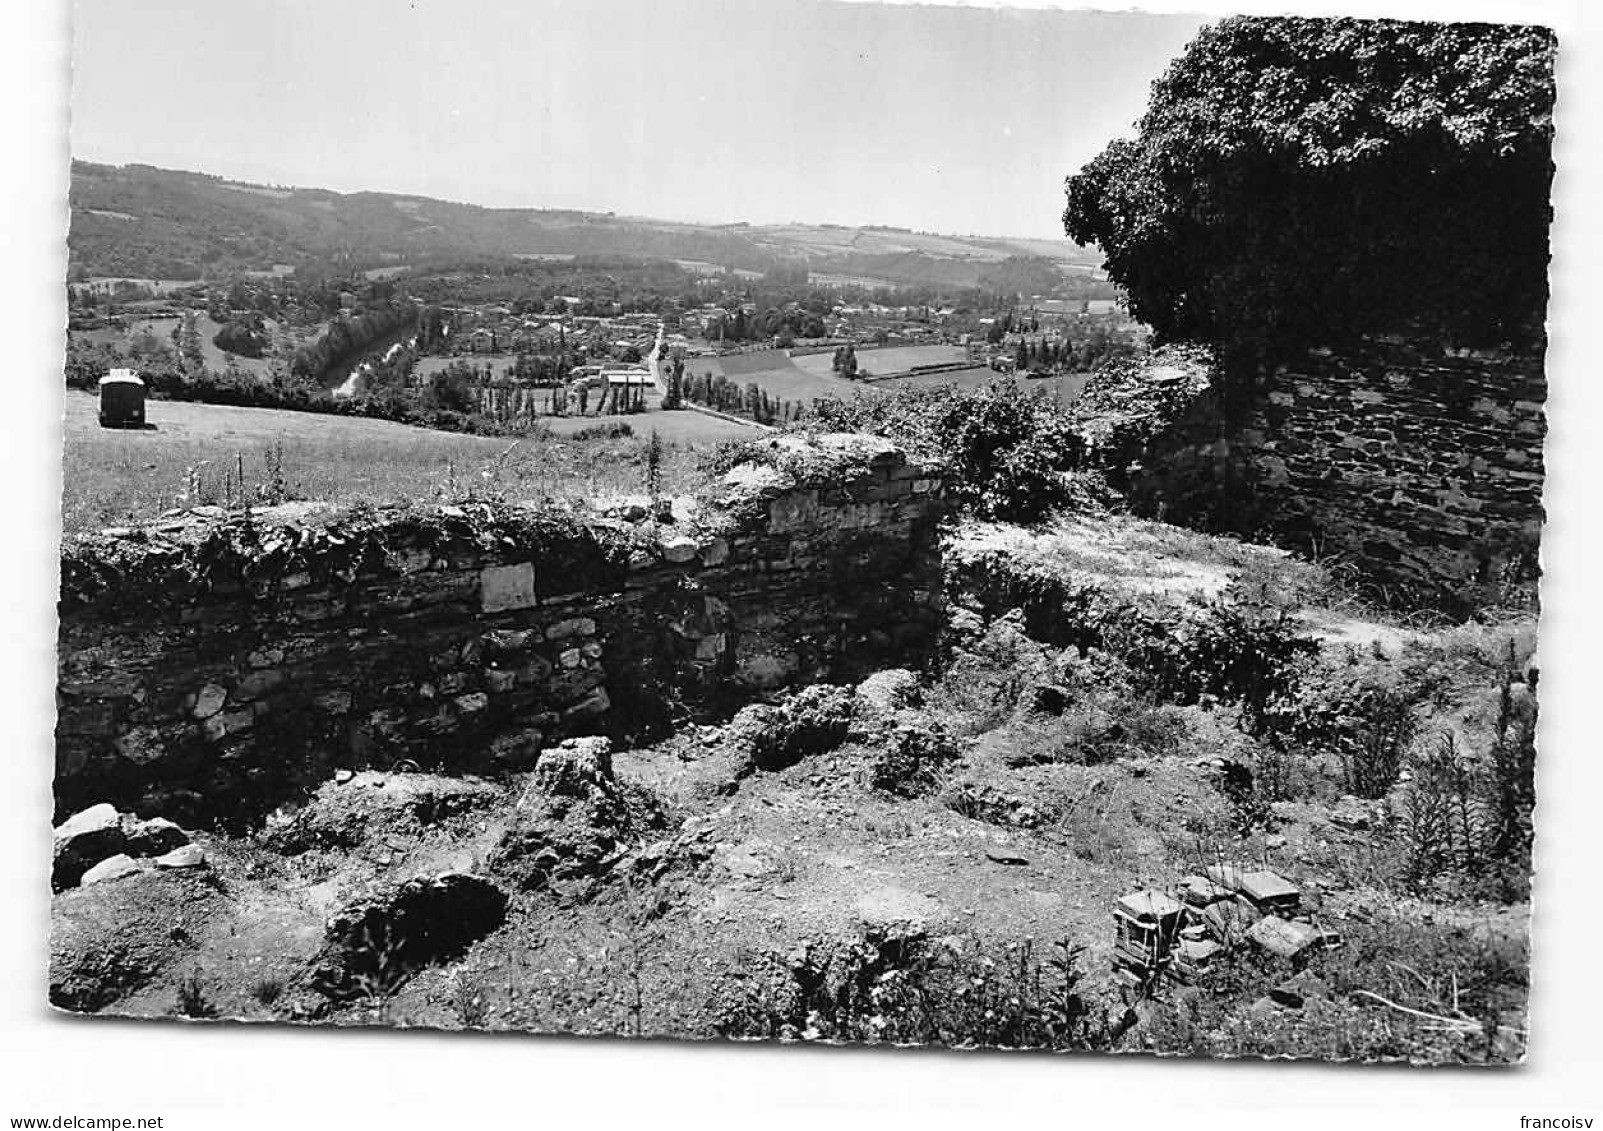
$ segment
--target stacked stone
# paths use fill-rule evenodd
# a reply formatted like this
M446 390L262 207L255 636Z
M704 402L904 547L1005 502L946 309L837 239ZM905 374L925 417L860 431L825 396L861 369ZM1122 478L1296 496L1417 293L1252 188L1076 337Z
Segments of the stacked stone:
M205 514L160 527L105 533L71 548L72 579L63 595L58 670L57 799L63 813L100 799L188 820L255 816L327 778L335 767L431 766L457 773L525 769L549 740L630 725L619 707L669 695L689 701L745 697L762 688L920 662L938 632L940 566L936 535L944 498L942 475L877 442L835 437L759 448L706 498L626 505L573 522L550 521L537 544L523 535L525 508L481 505L376 512L350 530L333 522L314 535L271 511L252 514L249 545L303 547L288 570L208 574L203 558L236 516ZM169 591L142 582L136 600L119 601L114 578L144 567L185 582ZM383 552L351 553L353 541Z
M1138 510L1176 521L1201 521L1247 533L1273 531L1293 545L1348 555L1374 577L1460 597L1467 605L1501 596L1495 589L1514 574L1531 581L1543 517L1542 502L1545 380L1542 356L1491 351L1424 351L1398 341L1375 341L1340 352L1319 349L1265 377L1245 411L1224 405L1216 394L1199 401L1153 443L1129 489Z

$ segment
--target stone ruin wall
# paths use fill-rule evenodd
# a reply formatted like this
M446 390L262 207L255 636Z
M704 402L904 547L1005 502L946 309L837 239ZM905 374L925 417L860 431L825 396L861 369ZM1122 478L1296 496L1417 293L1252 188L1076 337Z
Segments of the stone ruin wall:
M1401 343L1376 342L1352 352L1313 351L1302 362L1276 370L1261 385L1248 412L1233 419L1211 398L1197 404L1179 428L1160 439L1132 493L1143 510L1182 522L1204 515L1211 526L1249 534L1270 532L1299 552L1346 556L1372 577L1416 587L1471 604L1496 597L1503 582L1534 579L1541 526L1546 385L1541 357L1491 352L1425 355Z
M487 773L527 769L545 743L570 734L639 731L791 683L856 676L886 665L913 666L932 653L941 623L938 530L946 490L941 474L881 445L836 439L832 448L790 452L801 471L748 464L725 477L719 497L656 514L645 504L530 529L519 507L483 504L370 512L331 522L294 505L251 516L193 515L137 529L104 532L65 548L58 652L57 809L66 813L99 801L180 820L253 819L344 768L405 766ZM291 563L279 569L208 565L225 533Z

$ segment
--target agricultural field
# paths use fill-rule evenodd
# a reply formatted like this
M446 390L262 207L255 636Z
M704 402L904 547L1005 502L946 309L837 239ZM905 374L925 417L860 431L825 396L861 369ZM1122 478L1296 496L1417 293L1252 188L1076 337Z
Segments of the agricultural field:
M870 388L887 389L908 386L939 387L953 385L963 389L979 389L1001 379L1002 375L982 365L925 374L907 375L912 366L953 364L969 360L966 348L952 345L933 345L859 349L857 355L861 372L866 372L871 380L850 380L837 375L832 371L833 350L791 357L779 349L686 360L686 373L695 377L707 372L740 384L755 382L770 396L807 402L824 396L850 397L857 391ZM1044 390L1067 405L1077 400L1089 374L1073 374L1054 377L1019 378L1027 390Z
M265 380L270 371L270 357L255 358L227 353L217 346L213 339L221 329L221 325L204 312L197 317L196 328L200 336L203 360L206 368L220 371L225 370L231 361L239 367ZM278 324L270 321L265 324L270 335L276 335L279 329Z
M952 386L965 390L982 389L999 380L1004 379L1003 375L987 366L977 366L966 369L874 380L865 383L866 387L885 390L900 388L936 388Z
M170 345L172 333L179 323L178 317L152 317L129 321L125 329L105 328L72 332L75 339L94 344L126 348L139 334L148 333ZM210 370L221 372L227 368L231 361L246 372L265 378L270 371L270 357L254 358L226 353L212 341L222 326L203 311L197 315L196 328L200 338L203 363ZM289 339L296 344L321 332L323 327L319 325L309 334L292 334ZM270 335L276 340L282 331L281 324L269 321L265 323Z
M100 327L94 329L72 331L69 336L73 340L96 346L105 345L120 347L126 344L128 335L124 330L113 328Z
M806 225L778 225L762 229L760 233L786 249L796 248L809 255L840 254L850 252L884 255L914 253L961 260L991 261L1006 258L1007 251L982 245L957 237L884 228L865 229Z
M792 359L782 350L766 350L748 353L686 359L685 370L687 376L720 375L741 386L754 383L771 397L807 404L819 397L850 395L854 383L828 372L829 354L822 355L826 364L822 372L802 367L798 362L812 358Z
M686 409L613 416L555 417L541 420L556 437L568 437L585 430L617 423L628 424L637 437L648 437L654 430L665 442L697 448L732 439L751 438L761 431L758 426Z
M378 503L500 494L510 498L613 496L642 491L646 439L654 428L669 447L662 478L665 491L685 489L697 479L693 449L757 430L691 411L553 420L549 431L519 440L449 434L374 419L153 400L147 406L150 428L141 431L101 429L94 395L70 390L65 394L62 513L64 534L147 520L181 506L239 503L241 467L247 495L257 502L284 499ZM635 435L616 438L573 439L574 432L626 422Z
M120 283L126 283L145 288L155 294L163 296L199 285L199 280L177 280L116 276L93 276L84 284L74 284L109 293Z
M476 354L454 356L420 356L415 363L412 371L415 378L425 379L445 370L455 362L464 361L475 366L489 365L497 370L514 365L518 356L512 352Z
M970 360L967 348L960 346L940 344L920 346L896 346L877 348L863 346L855 348L860 372L877 377L908 371L915 366L952 364ZM826 375L832 374L833 350L794 358L795 364L809 372Z
M821 272L810 272L809 281L815 285L831 287L858 287L866 289L891 289L897 285L895 281L879 277Z
M982 389L1006 377L984 365L968 369L902 377L871 382L869 387L881 389L954 386L966 390ZM1077 401L1091 375L1087 373L1075 373L1055 376L1039 377L1022 376L1015 379L1025 392L1041 391L1065 405L1071 405Z
M1074 373L1050 377L1033 378L1029 377L1021 378L1021 384L1028 390L1046 390L1063 404L1067 405L1077 402L1092 374L1089 373Z

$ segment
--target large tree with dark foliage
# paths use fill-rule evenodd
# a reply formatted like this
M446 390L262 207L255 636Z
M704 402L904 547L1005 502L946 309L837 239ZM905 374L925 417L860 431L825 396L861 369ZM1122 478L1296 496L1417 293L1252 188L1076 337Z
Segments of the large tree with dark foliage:
M1101 245L1110 276L1126 290L1133 312L1166 338L1210 341L1240 359L1268 359L1311 346L1334 346L1363 334L1394 333L1428 336L1459 347L1539 343L1548 286L1554 35L1544 28L1345 19L1233 18L1203 31L1156 83L1135 140L1116 140L1067 184L1066 232L1077 241Z

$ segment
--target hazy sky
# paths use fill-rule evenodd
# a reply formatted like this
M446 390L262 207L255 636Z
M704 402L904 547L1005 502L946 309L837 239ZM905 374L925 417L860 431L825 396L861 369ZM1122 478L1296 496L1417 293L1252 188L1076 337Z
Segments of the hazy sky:
M272 183L416 193L487 205L573 208L709 221L882 223L955 233L1061 236L1062 181L1140 116L1150 83L1203 24L1201 18L1118 13L993 10L889 4L640 0L77 0L71 149L82 159L116 163L135 161Z

